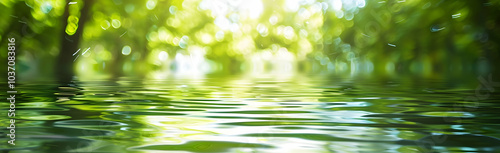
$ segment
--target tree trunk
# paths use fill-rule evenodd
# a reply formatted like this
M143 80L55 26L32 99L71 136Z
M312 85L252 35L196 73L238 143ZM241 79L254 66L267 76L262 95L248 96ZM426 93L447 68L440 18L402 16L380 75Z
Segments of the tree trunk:
M73 35L69 35L63 31L61 35L61 49L58 56L57 63L55 66L55 75L59 81L66 82L71 81L74 75L73 66L74 68L74 60L77 55L73 56L73 55L78 49L81 36L83 32L85 22L87 21L90 14L89 10L94 2L94 0L86 0L82 7L80 11L81 13L78 23L78 27L76 31ZM69 5L67 4L64 11L62 27L65 32L66 27L68 24L67 18L70 16L69 11Z

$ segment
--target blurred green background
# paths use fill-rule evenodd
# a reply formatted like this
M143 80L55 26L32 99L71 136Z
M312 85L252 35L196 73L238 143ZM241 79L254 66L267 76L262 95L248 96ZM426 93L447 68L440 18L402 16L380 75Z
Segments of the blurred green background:
M8 38L16 38L16 68L17 114L16 119L18 146L0 145L0 150L13 149L20 152L153 152L174 150L192 152L261 152L357 152L432 152L433 147L438 152L499 151L500 134L498 123L500 94L494 93L499 81L500 0L219 0L0 0L0 63L7 64ZM0 82L7 80L7 66L0 68ZM7 127L7 118L0 118L0 127ZM4 108L12 107L5 102L0 104ZM8 141L6 135L0 139Z
M182 0L176 1L154 0L1 0L0 5L1 61L6 64L7 38L16 37L18 78L26 80L41 79L70 79L74 74L81 79L110 78L125 76L159 79L170 76L187 77L202 77L206 75L229 75L233 74L256 75L267 73L283 75L292 75L298 73L316 74L335 73L349 75L370 75L379 76L404 74L427 77L447 77L473 73L477 74L495 72L499 58L499 17L500 1L488 0L461 1L447 0L365 0L251 0Z

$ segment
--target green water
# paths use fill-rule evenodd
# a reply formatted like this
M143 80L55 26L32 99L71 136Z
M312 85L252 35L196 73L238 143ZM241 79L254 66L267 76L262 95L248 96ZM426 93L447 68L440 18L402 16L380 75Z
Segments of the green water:
M212 77L195 79L177 78L154 80L123 78L115 80L89 81L79 81L66 85L49 82L39 82L19 84L16 109L16 146L12 147L5 143L0 144L2 150L9 149L13 152L158 152L162 151L185 152L451 152L500 151L500 97L483 89L479 92L484 97L478 102L463 101L466 96L476 96L476 87L482 83L475 78L458 80L406 78L367 78L324 76L262 76L250 77L240 76L238 77ZM6 129L2 128L1 142L7 142ZM7 118L1 117L1 126L6 128L8 122ZM1 102L1 108L8 108L7 103Z

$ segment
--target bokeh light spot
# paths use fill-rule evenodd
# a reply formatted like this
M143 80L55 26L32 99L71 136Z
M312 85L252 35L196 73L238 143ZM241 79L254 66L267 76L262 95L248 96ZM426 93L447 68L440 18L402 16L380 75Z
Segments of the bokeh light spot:
M123 47L122 50L122 54L125 55L129 55L131 52L131 47L127 45Z

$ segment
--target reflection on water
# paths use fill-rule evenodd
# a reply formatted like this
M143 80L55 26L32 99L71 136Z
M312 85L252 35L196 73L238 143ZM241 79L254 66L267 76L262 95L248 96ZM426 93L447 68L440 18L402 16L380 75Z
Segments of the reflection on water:
M19 89L16 117L17 144L14 149L19 152L28 152L34 150L48 151L99 152L150 152L167 151L190 152L369 152L496 151L500 150L499 97L493 94L478 103L463 101L464 97L475 94L475 87L447 81L433 80L405 79L347 79L339 77L317 76L298 76L285 79L276 79L272 77L250 78L235 77L196 79L141 80L123 78L116 81L78 81L73 84L62 86L57 84L39 83L24 84ZM2 130L2 141L6 141L6 130ZM0 120L3 127L8 122L4 117ZM8 108L7 103L0 103L2 108ZM8 148L7 143L1 143L1 148Z

